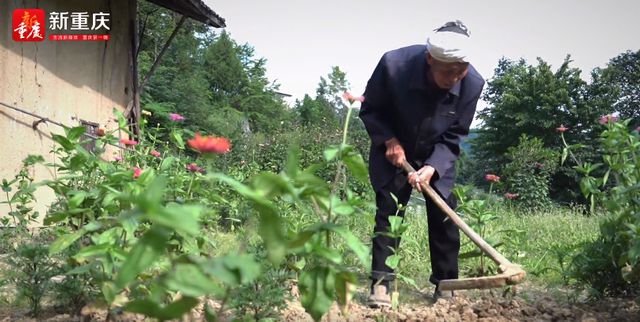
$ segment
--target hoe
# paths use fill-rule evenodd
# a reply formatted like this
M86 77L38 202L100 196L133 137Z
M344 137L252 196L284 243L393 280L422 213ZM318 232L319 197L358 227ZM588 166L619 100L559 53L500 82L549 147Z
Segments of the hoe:
M444 291L449 290L479 289L497 288L509 285L514 285L519 283L524 279L526 272L522 269L520 265L513 264L489 244L460 218L427 183L421 181L421 187L424 194L433 200L436 205L446 213L449 218L487 255L498 265L499 274L492 276L459 279L441 280L439 283L439 289ZM408 173L415 171L411 165L405 161L402 168Z

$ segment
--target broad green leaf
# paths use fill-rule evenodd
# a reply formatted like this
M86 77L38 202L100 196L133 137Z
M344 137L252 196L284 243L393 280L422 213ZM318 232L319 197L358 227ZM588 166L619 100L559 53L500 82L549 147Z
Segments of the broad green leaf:
M339 305L343 307L348 304L351 300L355 289L355 285L357 280L355 275L350 272L344 271L337 274L335 280L335 288L337 300Z
M114 108L113 107L112 112L115 115L118 121L119 127L121 130L126 130L128 123L126 117L125 117L123 112L118 109Z
M110 249L111 245L106 243L105 244L101 244L88 246L83 248L76 254L73 257L80 261L94 256L106 254L105 253Z
M285 172L288 177L292 178L296 178L298 171L300 150L298 146L293 145L289 147L288 152L285 168Z
M176 162L177 159L174 157L170 156L165 158L164 158L161 163L160 168L161 171L164 172L170 169L174 162Z
M161 321L181 319L185 314L189 312L199 303L198 299L186 296L188 297L183 297L163 307L159 304L149 299L142 299L131 301L125 306L125 310L130 312L143 314L149 317L155 318Z
M196 297L213 294L214 295L221 295L222 291L221 287L211 278L206 275L194 264L177 264L169 275L164 281L164 283L169 289L180 292L185 295Z
M420 290L420 288L413 279L409 277L399 273L398 272L397 276L401 281L407 284L412 286L415 290Z
M198 299L191 297L185 296L176 301L173 302L166 306L162 311L162 315L158 318L162 320L173 320L182 318L186 314L192 310L199 303Z
M251 255L245 254L230 256L229 255L213 259L201 264L204 271L226 284L232 286L249 283L259 276L261 270L259 265Z
M401 259L401 256L394 254L395 255L388 256L385 261L385 264L390 268L395 270L396 269L397 269Z
M317 231L309 230L305 230L303 231L298 233L293 240L292 240L288 243L288 247L291 248L297 248L303 246L316 232Z
M55 213L50 213L45 217L44 221L44 225L46 226L51 225L66 219L67 218L71 215L71 212L53 212Z
M326 149L323 152L324 157L326 161L330 161L334 159L337 155L340 150L341 149L337 146L333 146Z
M96 222L93 222L88 224L83 228L77 231L70 233L64 234L57 239L50 245L49 250L49 254L55 254L67 248L72 244L78 239L88 232L94 230L95 224L100 224Z
M116 288L113 282L104 282L101 288L102 294L108 304L112 303L114 301L117 294Z
M152 265L165 250L165 246L170 234L166 230L156 226L147 231L137 242L130 251L117 276L115 285L120 289L124 288L129 283L135 279L139 274Z
M137 299L139 300L134 300L130 302L125 306L125 310L129 312L142 314L149 317L157 318L157 314L161 311L160 305L157 303L149 299Z
M299 282L299 286L301 297L301 303L307 313L309 313L315 321L319 321L322 317L329 309L333 302L333 298L335 285L335 276L333 271L328 267L316 267L309 271L303 271L300 275Z
M70 208L78 208L82 203L83 202L87 195L87 193L83 191L80 191L76 193L69 199L68 203Z
M180 149L184 149L185 147L184 141L180 132L174 130L171 132L171 136L174 141L176 144Z
M368 173L368 169L362 156L358 152L353 151L353 152L344 157L343 161L349 170L356 179L362 183L367 184L369 183Z
M333 196L332 201L333 199L332 209L331 209L333 213L340 215L345 215L345 216L353 214L356 210L349 204L344 202L337 198L337 197Z
M268 256L272 263L278 264L283 260L286 253L286 240L282 228L284 225L281 218L275 213L264 207L259 207L260 215L259 232L267 248Z
M85 130L86 130L84 126L77 126L79 127L74 127L69 129L65 128L66 135L69 141L73 142L77 142L80 138L85 132Z
M52 139L63 147L66 151L70 151L74 149L75 145L65 137L60 135L54 134L52 134Z
M342 238L343 238L346 244L356 255L362 264L366 266L369 261L369 248L364 245L361 240L352 233L347 227L341 226L333 226L331 230L338 234Z
M156 177L153 169L148 169L142 173L142 174L138 179L138 181L146 184L146 190L139 197L134 199L134 202L139 205L144 212L153 212L158 210L163 201L164 193L164 189L166 185L166 179L161 176Z
M283 177L277 174L269 172L262 172L253 178L252 182L252 186L255 192L262 196L269 198L273 198L274 196L278 196L284 193L293 193L293 188L289 182Z
M200 230L199 219L203 209L198 205L185 205L171 204L157 212L152 212L148 214L148 218L153 222L160 224L170 229L174 229L180 233L186 235L196 236L200 234Z
M342 257L340 253L336 250L335 249L331 249L321 246L317 245L313 251L314 255L319 257L324 258L334 264L341 264L342 262Z

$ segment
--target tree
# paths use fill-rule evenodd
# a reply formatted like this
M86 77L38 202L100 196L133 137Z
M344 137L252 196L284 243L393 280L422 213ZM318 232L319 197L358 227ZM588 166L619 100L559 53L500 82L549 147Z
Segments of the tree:
M574 142L583 142L588 145L598 137L598 117L613 112L613 107L605 104L595 104L590 100L596 90L604 92L604 88L593 88L580 78L581 70L570 67L570 56L567 56L559 68L555 71L543 60L538 58L537 65L529 65L522 59L517 62L501 58L496 69L494 78L490 80L483 98L490 106L477 114L483 122L478 130L478 136L471 140L473 157L481 162L483 173L497 173L510 161L506 155L509 148L517 146L519 137L523 134L540 139L545 148L556 148L561 146L555 129L562 124L571 128L564 135ZM575 199L580 193L575 189L576 179L575 171L566 167L560 169L557 175L552 178L552 195L569 192L564 198ZM591 144L590 148L581 151L583 160L592 160L595 156L596 146Z
M640 121L640 50L635 52L629 51L622 53L611 59L605 68L596 68L592 73L592 77L593 81L589 87L591 93L590 97L595 100L595 104L603 106L610 106L624 119L632 119L632 125L639 125Z

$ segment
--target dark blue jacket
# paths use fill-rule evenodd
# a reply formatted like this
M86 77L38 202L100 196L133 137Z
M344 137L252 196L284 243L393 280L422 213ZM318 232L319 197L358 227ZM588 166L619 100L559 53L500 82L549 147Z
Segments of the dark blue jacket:
M415 45L390 51L384 54L369 80L364 94L365 98L359 114L371 138L371 146L369 160L369 169L372 186L376 190L384 186L401 170L390 163L385 157L386 147L384 142L394 137L398 139L404 149L408 161L417 169L427 163L437 170L431 183L443 197L448 197L454 184L455 176L454 164L460 153L460 142L463 137L467 136L484 83L483 77L470 65L466 76L449 90L438 89L436 85L428 81L429 66L426 61L426 45Z

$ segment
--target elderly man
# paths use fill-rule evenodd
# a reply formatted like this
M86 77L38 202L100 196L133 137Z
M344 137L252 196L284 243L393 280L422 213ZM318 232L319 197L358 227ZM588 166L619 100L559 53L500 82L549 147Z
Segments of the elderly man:
M399 240L384 235L389 226L388 216L403 215L398 209L392 195L396 196L398 204L406 205L413 187L420 191L419 182L428 182L453 209L457 203L451 192L455 176L455 164L460 152L460 142L468 133L484 83L483 77L468 63L469 31L461 21L447 23L433 32L428 38L426 45L416 45L393 50L384 54L369 80L364 94L365 99L359 114L371 139L369 166L371 182L376 195L376 210L373 244L373 254L371 275L372 283L369 305L375 307L390 306L389 284L394 278L393 272L385 263L386 259L399 244ZM444 294L437 288L440 280L458 278L458 258L460 241L458 229L430 199L426 203L432 275L429 280L436 285L434 297L451 297L453 293ZM418 170L408 175L403 173L401 166L405 160Z

